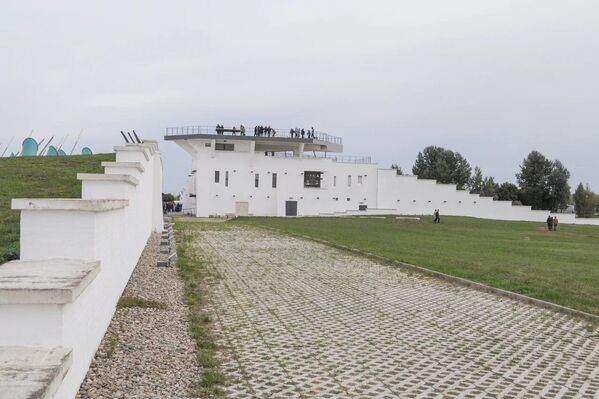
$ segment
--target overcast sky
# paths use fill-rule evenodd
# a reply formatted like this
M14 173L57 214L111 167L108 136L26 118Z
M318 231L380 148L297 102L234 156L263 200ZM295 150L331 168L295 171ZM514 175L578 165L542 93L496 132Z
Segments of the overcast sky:
M135 129L143 137L161 139L167 126L190 125L243 125L268 124L275 127L308 126L343 137L346 155L372 155L382 168L396 162L409 172L418 152L428 145L439 145L462 153L469 161L500 181L512 181L523 158L533 149L561 160L572 173L571 186L581 181L599 190L597 154L599 150L599 2L593 0L481 1L322 1L220 1L105 1L99 2L27 1L3 2L0 6L0 154L11 136L17 136L9 151L19 151L20 142L32 129L34 138L71 135L65 146L69 150L75 137L83 127L82 143L97 152L107 152L122 142L119 131ZM179 192L192 164L189 157L172 142L160 142L165 170L165 191Z

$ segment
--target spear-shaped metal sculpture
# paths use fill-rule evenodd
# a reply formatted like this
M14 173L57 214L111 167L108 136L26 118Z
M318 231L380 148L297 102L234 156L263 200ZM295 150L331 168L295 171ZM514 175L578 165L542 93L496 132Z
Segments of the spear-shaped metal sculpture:
M124 139L126 143L129 143L129 141L123 131L120 132Z
M51 137L42 149L38 154L38 156L42 156L47 148L53 140L54 136L51 136Z
M2 154L0 157L3 157L5 154L10 145L14 139L15 136L13 136L7 145Z
M65 143L69 136L69 134L67 134L62 140L60 143L58 148L56 149L59 150L62 148L62 147L64 143Z
M137 135L134 130L132 130L135 137L137 141L137 143L141 144L142 143L138 136Z
M72 155L81 136L83 131L83 128L82 128L75 142L69 155Z

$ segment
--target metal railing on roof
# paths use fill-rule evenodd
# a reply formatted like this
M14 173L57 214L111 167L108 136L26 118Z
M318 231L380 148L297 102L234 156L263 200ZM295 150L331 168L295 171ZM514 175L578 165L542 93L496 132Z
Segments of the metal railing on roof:
M324 154L320 153L315 154L304 153L302 159L329 159L334 162L343 163L366 164L372 164L373 162L371 157L367 156L359 156L337 155ZM298 156L294 156L291 152L275 152L274 155L275 157L284 158L299 158Z
M213 135L240 136L239 127L223 127L223 132L218 134L216 126L183 126L181 127L170 127L166 128L166 136L189 135L202 134ZM297 136L291 134L291 128L272 128L271 135L269 136L263 134L259 137L276 137L306 139L310 139L307 132L301 137L301 133ZM324 132L314 131L314 139L334 144L342 144L342 138L338 136L334 136ZM246 129L245 136L254 136L254 127Z

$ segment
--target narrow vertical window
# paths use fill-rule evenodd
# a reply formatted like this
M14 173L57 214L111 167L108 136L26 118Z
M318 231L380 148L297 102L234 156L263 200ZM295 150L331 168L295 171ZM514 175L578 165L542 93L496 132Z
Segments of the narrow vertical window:
M337 177L335 176L333 176L333 186L336 187L337 179Z
M277 173L273 173L272 176L272 188L276 188L277 186Z
M229 172L227 171L225 171L225 187L228 187L229 179Z
M347 183L348 187L351 187L351 175L348 175Z
M255 175L255 187L258 188L259 186L259 175L257 172Z
M220 179L220 171L215 171L214 177L214 181L215 183L219 183Z
M358 176L358 184L362 184L362 176Z

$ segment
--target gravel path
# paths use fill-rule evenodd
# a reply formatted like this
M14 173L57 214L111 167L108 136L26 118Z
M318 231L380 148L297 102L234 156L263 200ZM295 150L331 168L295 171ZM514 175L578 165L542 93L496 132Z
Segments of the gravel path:
M79 392L78 398L108 399L123 398L187 398L193 383L198 382L200 370L197 364L195 344L189 336L188 310L183 301L183 284L178 276L176 268L156 268L159 249L160 235L156 234L151 237L130 279L123 295L157 301L165 305L167 309L143 308L138 307L118 309L115 314Z
M324 398L471 397L547 398L568 397L593 398L599 395L599 334L587 322L559 313L388 266L319 244L255 229L220 226L199 231L195 243L211 263L211 270L221 278L210 288L208 310L215 321L214 332L217 343L224 349L221 353L222 370L228 380L227 395L233 398L261 398L320 397Z

